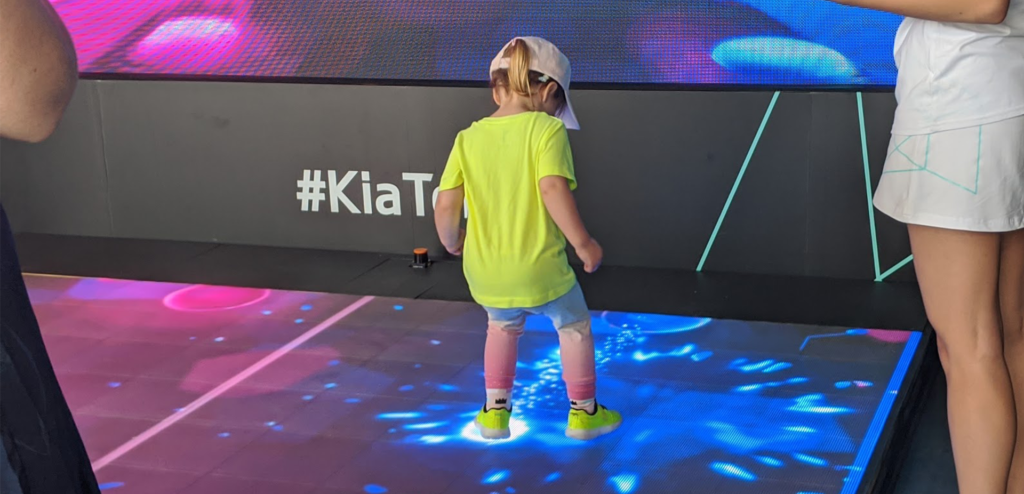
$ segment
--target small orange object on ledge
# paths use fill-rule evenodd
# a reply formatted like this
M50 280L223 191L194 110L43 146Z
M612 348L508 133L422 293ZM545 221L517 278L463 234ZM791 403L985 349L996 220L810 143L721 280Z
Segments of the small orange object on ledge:
M413 251L414 257L412 267L415 268L422 269L428 267L430 263L429 258L428 249L424 248L418 248Z

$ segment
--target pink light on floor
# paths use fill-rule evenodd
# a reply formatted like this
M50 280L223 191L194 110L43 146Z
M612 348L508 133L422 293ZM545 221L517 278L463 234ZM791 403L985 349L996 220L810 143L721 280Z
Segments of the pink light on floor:
M888 343L904 343L908 341L910 337L910 332L904 331L882 330L872 329L874 330L868 330L868 335L873 338Z
M215 387L211 390L166 418L120 446L104 456L94 461L92 465L94 471L99 471L160 433L184 419L202 407L227 393L247 379L255 375L327 329L374 300L374 297L368 296L360 299L321 323Z
M323 346L294 349L273 371L251 379L248 386L239 386L227 391L223 396L229 398L239 398L277 393L282 390L292 389L300 383L308 381L329 368L329 362L340 358L340 353L334 348ZM228 378L260 360L269 356L272 350L243 352L225 355L200 361L195 364L179 386L181 390L199 393L206 393ZM335 373L344 372L342 366L349 364L338 361L338 365L330 369Z
M231 310L253 305L265 299L270 296L272 290L264 289L258 289L196 285L179 290L167 295L163 300L165 306L173 310L188 312L199 312Z
M251 351L225 355L214 358L202 360L194 364L192 368L184 378L179 386L181 390L202 394L210 391L220 383L271 354L273 351ZM236 388L226 392L231 396L243 396L251 393L236 394Z
M79 300L106 300L110 301L121 300L161 300L168 292L173 290L174 285L161 283L143 282L102 278L84 278L78 280L74 285L66 290L65 294L67 298Z
M218 67L231 60L239 51L241 32L241 26L230 18L215 16L188 16L169 19L158 26L150 34L137 44L131 55L133 61L156 68L173 70L185 68L191 71L203 71Z

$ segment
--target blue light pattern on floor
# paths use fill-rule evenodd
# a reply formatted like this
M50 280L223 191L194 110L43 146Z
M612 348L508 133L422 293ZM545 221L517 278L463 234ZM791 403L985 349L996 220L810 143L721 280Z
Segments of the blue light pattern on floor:
M681 472L696 485L717 486L700 492L796 494L792 482L812 488L801 491L836 494L856 488L869 459L881 430L872 432L872 418L889 414L884 398L899 391L909 363L915 353L921 335L909 332L906 341L886 342L871 338L867 329L796 339L781 355L761 354L738 355L735 350L701 346L687 337L703 330L723 332L708 319L604 313L594 324L599 382L599 399L623 411L626 420L619 432L587 444L564 438L565 402L557 340L544 340L548 345L521 344L510 439L495 441L482 440L471 423L477 411L472 406L434 402L415 410L382 410L375 419L395 424L388 438L419 449L439 463L465 450L494 449L499 467L475 473L483 494L509 489L524 492L558 492L568 470L593 467L604 477L590 491L623 494L638 492L672 492ZM889 348L890 360L862 363L842 355L802 354L807 341L841 336L843 348ZM523 342L544 338L536 333L552 330L548 321L531 317ZM696 376L684 383L657 378L669 372ZM441 393L459 391L455 384L433 384ZM587 464L593 451L601 451L600 462ZM877 378L891 381L887 388L874 387ZM843 381L828 378L841 373ZM619 377L643 375L643 379Z

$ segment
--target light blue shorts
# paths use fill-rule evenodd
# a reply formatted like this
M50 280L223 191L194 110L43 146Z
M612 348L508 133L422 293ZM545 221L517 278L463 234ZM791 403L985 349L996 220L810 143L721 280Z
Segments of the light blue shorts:
M567 293L553 301L539 307L527 308L499 309L484 307L488 315L489 323L508 328L522 328L528 315L539 315L549 318L553 323L556 329L591 319L590 314L582 291L578 283Z

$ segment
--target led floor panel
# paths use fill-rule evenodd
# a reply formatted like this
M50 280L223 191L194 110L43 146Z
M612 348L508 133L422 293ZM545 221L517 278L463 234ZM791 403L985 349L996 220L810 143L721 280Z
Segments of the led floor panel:
M626 420L618 432L589 443L564 438L567 404L560 378L557 337L547 321L532 318L521 342L512 439L496 442L482 441L470 424L483 396L484 313L471 304L128 281L30 276L27 280L49 351L106 493L212 493L380 493L441 494L592 493L851 494L860 492L865 472L919 346L920 332L760 323L640 314L594 312L600 402L623 412Z

